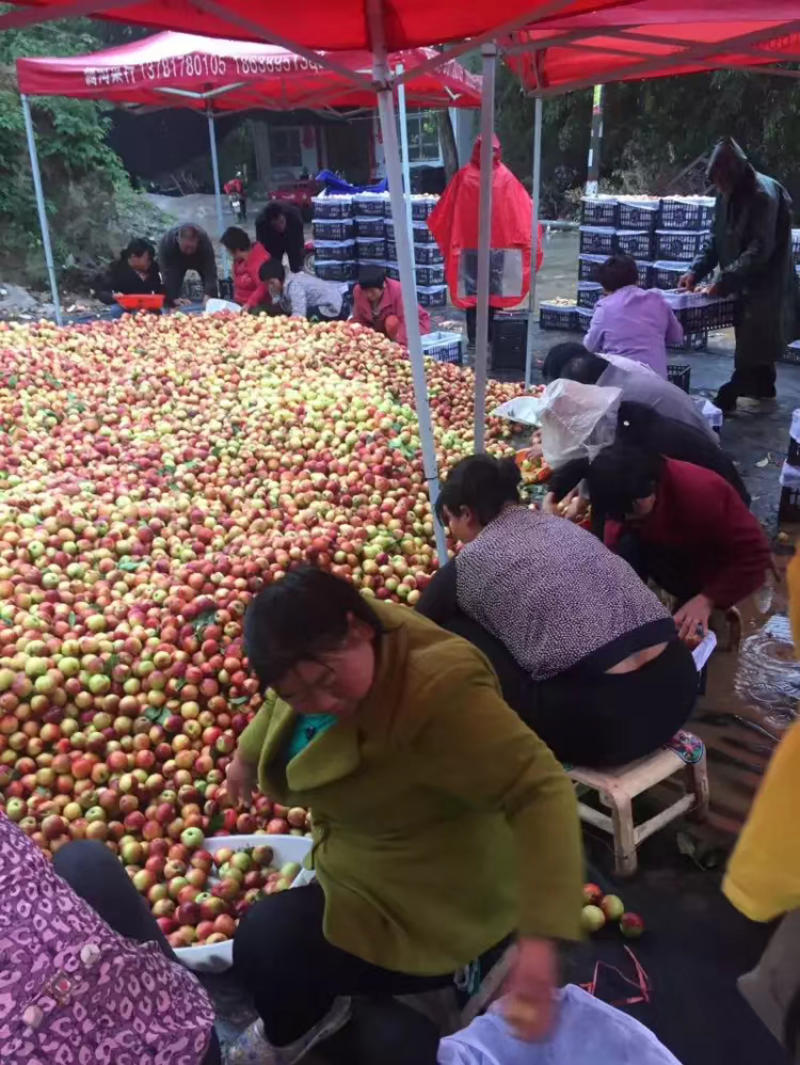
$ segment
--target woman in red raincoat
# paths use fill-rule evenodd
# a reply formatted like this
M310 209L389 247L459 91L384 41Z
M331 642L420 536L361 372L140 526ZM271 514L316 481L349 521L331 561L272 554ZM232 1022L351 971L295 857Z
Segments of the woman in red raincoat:
M428 219L428 224L443 254L451 300L455 306L466 310L469 344L475 343L477 292L477 258L479 219L481 136L475 142L470 162L457 173L446 189L439 203ZM516 307L530 290L532 207L531 197L520 182L501 161L501 146L497 137L493 136L491 257L490 262L490 321L494 309ZM537 243L537 272L543 262L541 225Z

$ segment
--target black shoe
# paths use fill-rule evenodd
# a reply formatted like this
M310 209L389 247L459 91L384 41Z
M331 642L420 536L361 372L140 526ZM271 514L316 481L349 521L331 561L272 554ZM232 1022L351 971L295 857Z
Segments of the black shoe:
M721 387L713 402L724 414L730 414L735 412L738 393L736 388L731 381Z

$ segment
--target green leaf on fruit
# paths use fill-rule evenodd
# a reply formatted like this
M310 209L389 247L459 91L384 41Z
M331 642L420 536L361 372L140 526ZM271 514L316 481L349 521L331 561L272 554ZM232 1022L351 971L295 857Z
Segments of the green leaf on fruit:
M144 712L144 716L152 722L157 723L162 712L161 708L155 707L148 707Z
M117 565L119 569L124 572L135 572L138 568L144 564L146 560L142 558L137 559L130 556L124 556Z
M8 379L7 384L9 388L15 388L19 380L18 375L12 374Z
M70 611L68 618L68 622L70 626L74 626L76 622L77 617L74 611Z
M250 701L250 696L241 696L229 700L232 705L242 705Z
M206 832L207 836L212 836L224 827L224 814L220 811L215 814L210 818Z
M175 686L178 694L184 688L187 682L185 678L179 678L176 682Z
M110 656L104 672L110 677L112 676L114 668L119 664L119 655L113 652Z

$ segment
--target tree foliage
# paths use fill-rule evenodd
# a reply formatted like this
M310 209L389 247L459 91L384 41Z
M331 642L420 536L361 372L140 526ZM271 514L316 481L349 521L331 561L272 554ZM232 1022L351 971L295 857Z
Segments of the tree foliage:
M608 85L605 92L601 179L607 190L659 194L669 191L695 191L673 186L685 168L709 151L718 138L729 133L743 145L757 169L774 176L788 188L796 204L800 205L800 88L796 81L748 71L726 70L709 73ZM591 116L591 91L582 91L544 100L542 163L542 211L549 218L571 213L585 179ZM498 132L503 142L505 160L525 182L530 183L534 101L523 94L517 78L504 67L498 77Z
M31 104L43 183L57 264L62 266L78 253L87 258L102 257L119 250L134 194L118 156L105 143L109 125L100 104L56 97L32 97ZM72 20L0 33L0 224L4 237L0 251L0 273L7 280L42 281L44 268L25 130L14 66L15 58L48 55L66 56L97 50L116 41L129 37L131 31L84 20Z

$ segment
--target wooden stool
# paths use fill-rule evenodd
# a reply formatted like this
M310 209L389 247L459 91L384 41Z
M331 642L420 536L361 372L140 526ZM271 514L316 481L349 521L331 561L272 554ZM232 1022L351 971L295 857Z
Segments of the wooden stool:
M615 871L618 876L632 876L637 870L637 847L646 838L691 809L698 819L703 819L708 813L709 791L705 750L699 762L687 764L673 750L661 749L653 754L620 767L601 770L579 767L567 769L568 775L575 783L596 791L602 804L610 809L610 816L579 802L579 814L582 820L612 835L614 840ZM678 800L637 826L633 822L632 801L636 796L678 773L685 775L686 792Z

